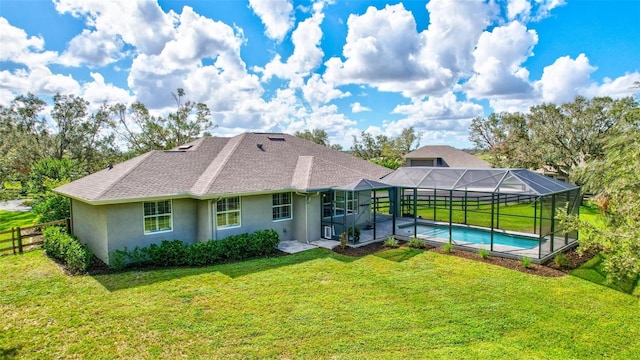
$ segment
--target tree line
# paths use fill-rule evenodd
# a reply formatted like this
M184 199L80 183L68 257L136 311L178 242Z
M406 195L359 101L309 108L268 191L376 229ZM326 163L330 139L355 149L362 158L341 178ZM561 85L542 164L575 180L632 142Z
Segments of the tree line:
M49 221L69 216L68 200L51 192L53 188L104 168L109 164L116 163L155 149L170 149L193 140L215 128L210 119L211 114L206 104L184 100L186 95L183 89L178 89L173 95L176 108L165 117L152 115L144 104L136 102L128 106L124 104L104 104L91 113L88 102L79 96L55 94L52 106L32 93L18 96L7 106L0 106L0 151L3 155L0 159L0 197L5 198L28 194L34 200L33 207L40 221Z
M590 99L576 97L571 103L559 104L547 103L531 107L528 113L510 112L496 113L473 120L470 129L470 140L487 155L491 163L497 167L518 167L555 172L581 186L583 191L595 194L595 200L604 218L604 225L594 224L565 214L560 217L568 227L580 231L579 246L580 251L597 250L605 255L604 265L611 278L617 280L632 279L640 274L640 104L633 98L613 99L609 97L597 97Z

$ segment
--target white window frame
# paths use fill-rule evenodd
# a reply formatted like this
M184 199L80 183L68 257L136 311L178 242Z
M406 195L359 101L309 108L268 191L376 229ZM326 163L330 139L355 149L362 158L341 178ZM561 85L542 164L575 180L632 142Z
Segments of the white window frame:
M143 231L145 235L150 235L162 233L173 232L173 207L172 200L160 200L158 201L147 201L142 203L143 224ZM158 219L165 216L169 216L170 227L169 229L149 230L146 229L146 223L147 219L155 218L156 227L158 227ZM145 204L153 203L157 212L158 204L162 202L168 202L169 206L169 211L170 212L166 213L147 215L145 209Z
M293 216L293 196L291 192L287 192L283 193L280 193L272 194L272 218L273 222L285 221L292 220ZM273 210L277 208L281 209L282 208L286 208L288 207L289 209L289 216L287 217L273 218ZM286 194L290 195L289 196L289 203L275 205L274 203L276 198L274 197L284 195Z
M215 216L214 220L217 229L228 229L241 227L242 218L241 214L242 210L242 199L239 195L234 197L229 197L220 199L214 203L215 208ZM223 214L235 213L236 211L238 214L238 223L229 225L222 225L218 224L218 215ZM238 198L238 210L228 210L218 211L218 206L217 206L220 201L227 201L234 198ZM227 219L228 221L228 216Z

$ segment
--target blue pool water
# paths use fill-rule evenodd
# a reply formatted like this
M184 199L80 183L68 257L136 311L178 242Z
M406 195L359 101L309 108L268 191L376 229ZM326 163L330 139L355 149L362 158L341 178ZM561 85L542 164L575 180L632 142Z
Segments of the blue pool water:
M457 242L465 242L477 244L485 244L489 245L491 242L491 232L473 228L468 228L452 227L452 239ZM526 237L502 233L494 232L494 244L504 245L522 248L532 248L539 245L538 240ZM421 225L417 225L417 233L425 236L438 238L449 239L449 227L444 227Z

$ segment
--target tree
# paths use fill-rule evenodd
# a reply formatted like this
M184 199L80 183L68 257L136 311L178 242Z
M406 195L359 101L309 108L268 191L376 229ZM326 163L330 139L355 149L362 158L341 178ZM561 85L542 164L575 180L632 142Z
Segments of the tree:
M402 130L401 134L396 137L391 139L385 144L383 144L383 157L402 161L403 156L416 149L420 146L420 139L423 135L422 132L416 132L413 126Z
M602 158L592 159L578 175L583 179L586 189L597 194L596 199L606 222L601 226L582 220L575 216L561 216L562 220L569 225L571 230L578 230L580 234L580 251L600 250L605 254L604 267L612 281L627 281L636 277L640 272L640 196L640 179L639 175L640 163L640 109L636 106L633 110L622 114L615 128L616 136L608 136L602 149L606 152Z
M353 135L353 144L350 151L355 156L365 160L370 160L382 157L384 147L389 142L389 138L384 135L380 135L374 136L362 130L359 137Z
M204 132L216 128L210 119L211 113L206 104L189 101L184 102L185 93L183 89L179 88L176 93L172 95L176 103L176 111L169 114L166 118L159 116L152 116L143 103L135 102L129 109L123 104L116 104L111 107L111 114L116 117L113 127L129 148L138 154L157 149L170 149L197 139Z
M509 113L493 114L486 118L475 118L470 128L470 140L480 148L490 152L492 165L505 167L547 168L567 177L590 161L601 158L604 154L603 147L608 137L616 135L612 131L619 118L639 105L631 98L614 100L608 97L597 97L589 100L583 97L577 97L573 102L560 105L550 104L543 104L531 107L529 114ZM580 183L575 177L571 179Z
M38 222L48 222L68 218L70 215L70 203L69 199L52 191L55 188L76 179L81 176L78 172L79 166L77 162L66 158L60 159L48 158L44 158L33 164L32 165L29 177L29 190L30 196L34 199L33 206L33 211L38 217Z
M395 170L403 164L403 156L419 147L419 140L422 135L421 132L416 133L414 127L404 128L399 137L391 138L385 135L380 135L374 136L364 131L362 131L359 137L353 135L353 144L351 148L351 153L355 156Z
M41 113L47 103L30 93L29 93L15 98L8 107L0 107L0 153L0 186L8 181L20 182L22 189L26 189L27 181L30 169L32 163L46 156L49 137L44 118Z
M532 148L545 150L534 155L540 157L541 164L546 166L566 177L570 177L573 171L584 165L589 161L601 158L604 154L603 147L608 136L608 132L616 123L618 114L612 110L628 100L613 100L608 97L594 98L590 100L579 96L573 102L560 105L544 104L532 107L527 117L527 121L532 145Z
M329 147L335 150L342 151L342 146L338 144L330 144L327 133L324 129L315 128L312 130L296 131L294 134L295 136L315 143L321 145Z
M312 130L296 131L294 135L297 137L313 142L317 144L325 146L329 146L330 144L328 139L328 135L326 131L322 129L316 128Z
M527 124L525 116L521 113L512 113L504 112L502 113L494 113L485 119L481 117L473 118L470 128L470 140L475 144L477 148L488 152L490 156L489 161L494 167L503 168L514 167L535 168L539 167L538 157L529 155L532 150L527 128Z

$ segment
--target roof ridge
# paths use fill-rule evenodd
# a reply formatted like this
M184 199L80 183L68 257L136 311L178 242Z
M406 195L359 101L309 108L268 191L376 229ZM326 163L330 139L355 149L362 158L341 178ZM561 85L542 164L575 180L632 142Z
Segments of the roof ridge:
M298 159L292 175L291 182L291 186L295 188L304 189L309 188L311 181L311 175L316 157L312 155L299 155ZM301 183L303 186L302 188L298 187ZM300 178L304 178L299 181L295 180Z
M210 163L209 165L196 181L192 187L190 192L193 194L198 192L196 188L201 182L206 180L201 180L215 164L218 168L212 169L212 174L206 182L204 189L201 193L206 193L210 188L217 177L228 162L242 141L247 135L247 133L243 133L234 137L228 138L228 140L221 151L217 155ZM218 159L220 159L220 165L216 164Z
M141 163L153 154L160 152L157 150L153 150L139 156L140 160L133 166L126 171L119 177L96 196L95 198L99 198L101 197L114 187L114 186L118 184L121 179L125 177L129 174L134 170L139 167ZM130 160L137 159L135 158L134 158Z

